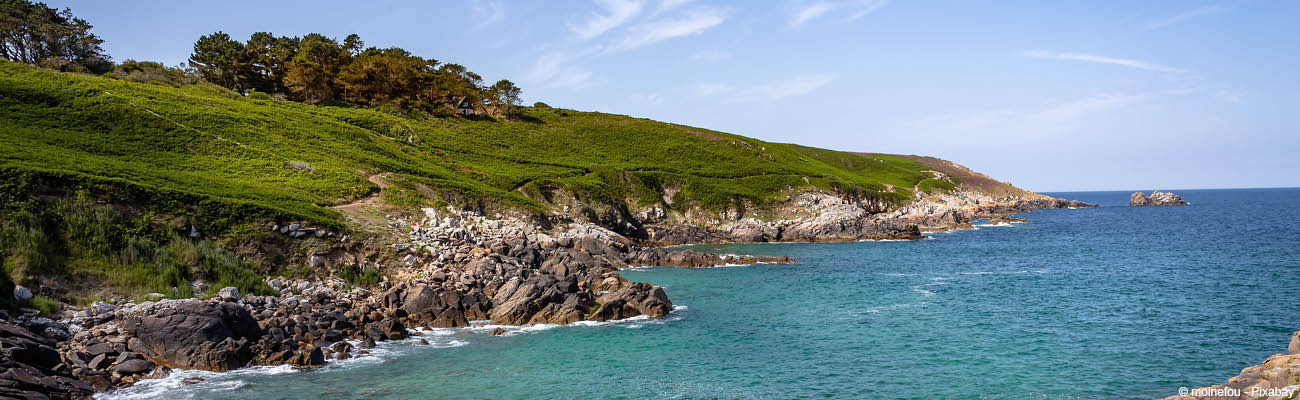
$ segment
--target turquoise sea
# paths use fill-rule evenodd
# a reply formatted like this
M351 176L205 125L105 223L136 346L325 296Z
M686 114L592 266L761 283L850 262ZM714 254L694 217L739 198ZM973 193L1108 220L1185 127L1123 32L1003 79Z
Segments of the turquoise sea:
M717 252L793 256L799 263L698 269L652 268L624 270L626 278L663 285L678 308L667 318L574 326L513 328L508 336L489 336L487 327L426 331L427 347L410 341L385 344L376 354L304 373L284 367L251 369L225 374L185 371L106 396L110 398L315 399L388 398L1010 398L1153 398L1176 394L1180 386L1198 387L1218 383L1275 353L1284 352L1291 332L1300 330L1300 189L1177 190L1192 206L1129 208L1127 192L1056 193L1052 195L1102 204L1098 209L1046 210L1021 215L1032 223L933 234L921 241L697 246ZM202 383L182 384L184 378L204 378Z

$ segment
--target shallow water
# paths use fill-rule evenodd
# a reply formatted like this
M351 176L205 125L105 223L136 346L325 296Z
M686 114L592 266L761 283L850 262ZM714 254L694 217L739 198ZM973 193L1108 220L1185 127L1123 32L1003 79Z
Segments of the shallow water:
M1022 215L1033 222L935 234L923 241L697 246L723 253L789 255L799 260L795 265L760 265L705 269L639 268L622 271L627 278L664 285L678 308L666 320L638 320L578 326L513 328L507 336L488 336L489 327L426 331L431 347L409 341L385 344L374 354L305 373L282 367L218 374L185 371L106 396L111 398L228 399L307 398L702 398L954 398L1153 398L1177 393L1179 386L1203 386L1222 382L1242 369L1286 348L1290 333L1300 327L1300 189L1178 191L1193 206L1129 208L1126 192L1059 193L1054 195L1103 204L1100 209L1046 210ZM184 385L182 378L204 376L203 383Z

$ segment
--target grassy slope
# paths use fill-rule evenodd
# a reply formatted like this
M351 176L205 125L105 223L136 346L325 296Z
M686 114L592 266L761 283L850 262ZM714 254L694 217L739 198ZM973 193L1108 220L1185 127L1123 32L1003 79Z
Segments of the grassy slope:
M389 171L403 176L406 183L432 189L442 196L540 212L547 210L536 195L544 187L564 187L592 204L637 199L656 203L664 187L681 188L674 201L719 210L743 201L760 205L788 187L816 186L882 197L897 204L909 200L912 186L929 177L924 164L898 156L857 154L760 141L731 134L617 115L550 109L525 109L520 121L471 120L460 118L408 118L375 110L311 106L290 102L248 99L216 87L201 85L174 88L84 75L55 73L0 61L0 173L8 183L0 184L0 196L11 196L50 187L87 185L129 192L131 196L167 206L190 206L207 229L220 230L232 223L259 216L304 219L323 224L341 224L338 214L326 207L366 196L379 189L365 179L372 174ZM312 169L291 168L290 162L306 162ZM899 188L894 192L883 192L885 183Z

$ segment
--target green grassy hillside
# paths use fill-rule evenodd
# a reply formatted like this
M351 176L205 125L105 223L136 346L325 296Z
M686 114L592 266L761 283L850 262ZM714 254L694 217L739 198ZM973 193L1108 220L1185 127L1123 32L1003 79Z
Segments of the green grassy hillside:
M130 82L88 75L52 72L0 61L0 176L0 199L11 203L51 189L81 188L111 192L147 206L182 207L193 213L200 227L218 231L250 219L300 219L337 227L342 218L328 206L361 198L379 190L367 177L379 173L393 173L399 177L393 201L416 203L452 202L547 213L541 192L560 187L591 204L662 202L664 188L677 189L670 208L699 207L718 210L744 203L763 205L788 187L816 186L901 203L911 198L910 187L930 177L922 163L896 156L866 155L765 142L726 133L618 115L547 108L526 108L516 120L414 117L371 109L319 106L244 97L211 85L168 86Z

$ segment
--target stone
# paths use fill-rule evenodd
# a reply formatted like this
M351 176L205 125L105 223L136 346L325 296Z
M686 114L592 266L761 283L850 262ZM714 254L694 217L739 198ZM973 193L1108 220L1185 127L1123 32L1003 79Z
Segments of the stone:
M221 372L243 367L253 358L252 344L262 336L262 330L247 309L234 303L191 300L171 300L157 303L151 307L125 317L120 323L122 329L140 341L129 341L131 350L160 365L176 369L198 369Z
M110 368L109 371L115 375L122 376L138 375L150 372L155 366L153 363L142 359L132 359L118 364Z
M97 301L91 304L90 309L97 315L106 313L111 312L117 309L115 305L107 303L101 301Z
M108 354L99 354L93 358L87 363L87 367L93 370L102 370L110 365L110 360Z
M238 288L234 287L224 287L218 291L217 297L224 301L238 301L241 297Z
M14 298L19 301L22 302L30 301L34 296L31 290L25 287L20 285L16 285L13 290Z
M494 336L498 336L502 335L506 333L506 330L500 327L495 327L497 328L493 328L490 332L490 335Z
M1288 354L1295 355L1300 355L1300 331L1292 333L1290 342L1288 348Z

